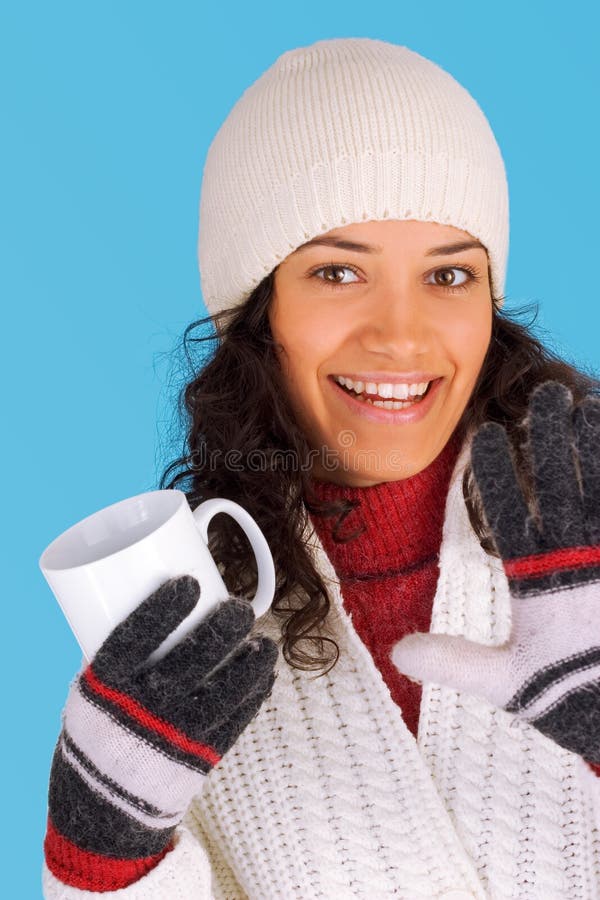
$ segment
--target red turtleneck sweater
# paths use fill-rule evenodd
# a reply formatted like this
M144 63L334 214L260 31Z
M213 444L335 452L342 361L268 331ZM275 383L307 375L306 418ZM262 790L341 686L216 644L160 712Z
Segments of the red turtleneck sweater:
M409 632L429 632L433 602L439 571L438 564L447 492L451 476L460 448L460 437L455 433L435 460L424 470L406 479L364 487L350 487L311 479L316 494L321 500L348 499L360 501L360 505L348 514L340 531L341 537L350 534L363 524L365 529L362 534L346 543L334 542L332 534L337 517L311 516L311 520L340 581L343 604L358 634L370 652L386 683L393 699L401 708L407 726L416 737L422 688L400 673L388 657L393 645Z

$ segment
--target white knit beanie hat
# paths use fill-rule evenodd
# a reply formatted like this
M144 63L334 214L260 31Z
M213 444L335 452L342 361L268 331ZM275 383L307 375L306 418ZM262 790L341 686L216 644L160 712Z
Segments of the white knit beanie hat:
M201 187L198 253L203 299L210 314L242 303L261 280L302 243L331 229L366 220L419 220L448 224L470 233L486 246L490 262L493 296L499 299L503 294L508 247L508 190L503 160L488 121L474 99L452 76L431 61L405 47L370 38L336 38L284 52L240 97L219 129L208 150Z

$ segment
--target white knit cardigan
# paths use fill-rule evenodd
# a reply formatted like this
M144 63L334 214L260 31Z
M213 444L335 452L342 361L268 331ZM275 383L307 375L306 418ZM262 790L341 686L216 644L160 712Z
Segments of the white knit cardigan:
M468 695L430 683L423 688L418 737L414 739L379 672L344 611L335 572L313 530L309 526L311 553L328 584L332 601L331 619L341 657L329 674L320 677L290 668L282 659L272 695L232 749L208 777L203 794L194 800L176 836L176 845L150 873L130 886L101 896L126 900L237 900L241 898L295 900L369 898L539 898L543 900L586 900L600 897L600 781L580 759L510 715ZM502 643L509 637L511 609L506 579L500 561L484 553L470 525L460 485L471 442L466 441L457 460L448 492L431 631L459 634L488 645ZM44 867L44 896L50 900L92 900L96 893L64 886ZM278 635L278 622L268 613L260 622L261 630Z

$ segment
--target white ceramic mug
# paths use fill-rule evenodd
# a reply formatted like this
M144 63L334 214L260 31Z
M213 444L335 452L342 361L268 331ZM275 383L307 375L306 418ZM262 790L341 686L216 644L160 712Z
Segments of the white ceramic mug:
M39 561L40 567L89 662L110 632L140 603L169 578L185 574L193 575L200 583L201 593L196 607L148 658L149 664L161 658L199 623L229 593L208 547L208 525L214 515L222 512L234 517L248 537L257 561L258 585L252 604L257 617L267 611L275 594L275 574L273 561L267 542L255 521L239 504L224 498L208 499L192 511L183 491L169 489L142 493L108 506L85 518L58 536L43 552Z

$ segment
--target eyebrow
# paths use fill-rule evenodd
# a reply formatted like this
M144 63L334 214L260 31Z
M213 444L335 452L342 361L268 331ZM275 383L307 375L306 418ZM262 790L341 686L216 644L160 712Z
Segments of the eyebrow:
M373 253L381 253L383 249L380 245L373 245L342 239L342 238L322 236L311 240L299 246L294 252L294 254L308 247L321 245L334 247L340 249L354 252ZM438 246L429 249L424 255L428 256L451 255L475 248L484 250L487 253L485 246L477 240L466 240Z

